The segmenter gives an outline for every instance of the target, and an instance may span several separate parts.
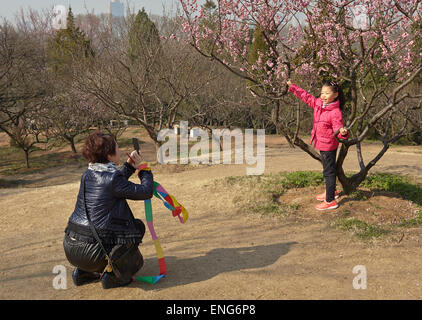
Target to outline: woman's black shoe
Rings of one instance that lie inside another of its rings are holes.
[[[87,272],[79,269],[80,268],[75,268],[72,275],[73,283],[74,281],[75,286],[79,286],[85,284],[97,281],[100,279],[100,274],[98,273]]]
[[[131,283],[132,281],[132,279],[126,282],[119,281],[113,273],[105,273],[102,278],[101,280],[103,288],[103,289],[107,289],[125,286]]]

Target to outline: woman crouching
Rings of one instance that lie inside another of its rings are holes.
[[[111,135],[95,132],[88,136],[84,146],[82,154],[89,163],[88,169],[83,173],[75,209],[70,217],[65,233],[64,244],[64,251],[69,262],[76,267],[72,275],[73,280],[76,286],[95,281],[101,280],[104,289],[112,288],[127,285],[132,281],[132,277],[143,265],[143,258],[138,248],[145,233],[145,225],[141,220],[135,219],[126,199],[137,200],[143,200],[150,199],[153,195],[153,176],[151,171],[140,170],[138,174],[141,184],[136,184],[127,180],[134,173],[143,160],[137,151],[133,151],[128,159],[119,170],[115,165],[119,165],[120,151],[117,143]],[[108,261],[110,257],[115,263],[115,257],[119,258],[119,268],[113,272]]]

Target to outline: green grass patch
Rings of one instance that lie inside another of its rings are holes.
[[[233,190],[237,195],[232,201],[238,206],[240,210],[245,211],[281,216],[286,216],[293,212],[300,210],[300,204],[288,204],[279,202],[279,197],[285,192],[290,189],[297,188],[304,188],[324,185],[324,178],[321,172],[305,171],[299,171],[297,172],[280,173],[258,176],[233,176],[217,180],[225,186],[231,186]],[[413,184],[408,177],[382,173],[376,173],[368,176],[361,186],[371,190],[369,191],[357,190],[347,197],[357,201],[367,201],[370,197],[371,191],[381,191],[397,193],[403,197],[417,204],[422,204],[422,190],[421,186]],[[379,238],[392,232],[393,228],[398,227],[415,227],[422,226],[422,209],[419,213],[418,216],[407,221],[403,221],[400,225],[388,226],[381,226],[363,221],[353,217],[351,209],[345,209],[339,211],[339,213],[333,221],[328,224],[333,227],[345,231],[351,232],[357,237],[361,239],[370,239]],[[368,213],[369,216],[376,214],[373,211]],[[378,209],[383,209],[378,205],[373,205]]]
[[[321,172],[305,171],[297,171],[295,172],[291,172],[283,175],[284,179],[281,181],[283,188],[287,189],[298,188],[303,188],[313,186],[318,186],[324,184],[324,178]]]
[[[14,147],[0,147],[0,157],[4,158],[9,157],[16,153],[23,152],[21,149]]]
[[[285,207],[280,205],[277,203],[271,201],[267,201],[263,200],[264,201],[259,201],[252,205],[252,209],[258,212],[266,214],[272,214],[281,215],[285,213]]]
[[[416,218],[410,219],[406,221],[403,221],[400,225],[399,223],[399,227],[417,227],[422,226],[422,211],[419,211]]]
[[[331,223],[331,226],[338,229],[351,232],[355,235],[361,239],[366,239],[379,238],[389,233],[390,231],[385,229],[365,222],[355,218],[340,218]]]
[[[30,168],[26,168],[25,156],[23,150],[17,149],[7,157],[0,157],[0,173],[4,175],[25,174],[29,174],[39,172],[47,168],[64,166],[70,164],[86,164],[86,160],[79,154],[75,155],[71,152],[49,153],[35,152],[37,153],[30,154],[29,158]]]
[[[409,200],[421,206],[422,206],[422,187],[411,183],[410,178],[408,177],[397,175],[385,173],[376,173],[371,175],[370,175],[362,182],[361,186],[366,187],[374,191],[383,191],[394,192],[400,194],[404,199]]]
[[[350,216],[351,212],[351,211],[347,209],[345,210],[344,210],[342,215],[343,217],[347,217]]]
[[[235,197],[233,201],[243,210],[251,210],[255,212],[264,214],[285,215],[297,210],[300,208],[300,204],[289,204],[279,203],[278,199],[286,190],[294,188],[301,188],[320,185],[324,183],[322,173],[309,171],[300,171],[296,172],[281,173],[258,176],[231,176],[223,179],[219,179],[217,184],[227,185],[239,190],[239,196]]]
[[[357,190],[355,191],[349,195],[350,198],[354,200],[361,201],[367,200],[368,199],[364,192],[361,190]]]

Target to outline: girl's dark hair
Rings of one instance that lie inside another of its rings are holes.
[[[322,86],[324,86],[331,87],[333,91],[338,93],[338,98],[337,96],[336,100],[339,100],[340,110],[343,110],[343,108],[345,104],[346,101],[344,93],[341,87],[336,82],[332,81],[325,81]]]
[[[105,134],[99,131],[97,131],[90,134],[86,140],[82,150],[82,154],[88,162],[93,163],[108,163],[109,161],[107,157],[108,155],[112,155],[116,154],[116,142],[114,138],[109,134]]]

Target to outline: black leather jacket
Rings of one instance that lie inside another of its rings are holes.
[[[69,220],[65,233],[71,237],[80,240],[91,243],[96,243],[95,239],[90,229],[88,221],[85,212],[85,208],[83,200],[83,192],[82,183],[85,178],[85,193],[86,207],[96,230],[99,236],[104,244],[116,244],[137,243],[141,242],[146,227],[138,224],[143,224],[140,220],[135,219],[126,199],[137,200],[144,200],[152,198],[153,194],[153,176],[152,172],[143,170],[139,172],[138,176],[141,180],[141,184],[132,183],[127,179],[136,171],[131,165],[125,162],[121,169],[114,172],[103,172],[87,169],[83,174],[75,208]]]

